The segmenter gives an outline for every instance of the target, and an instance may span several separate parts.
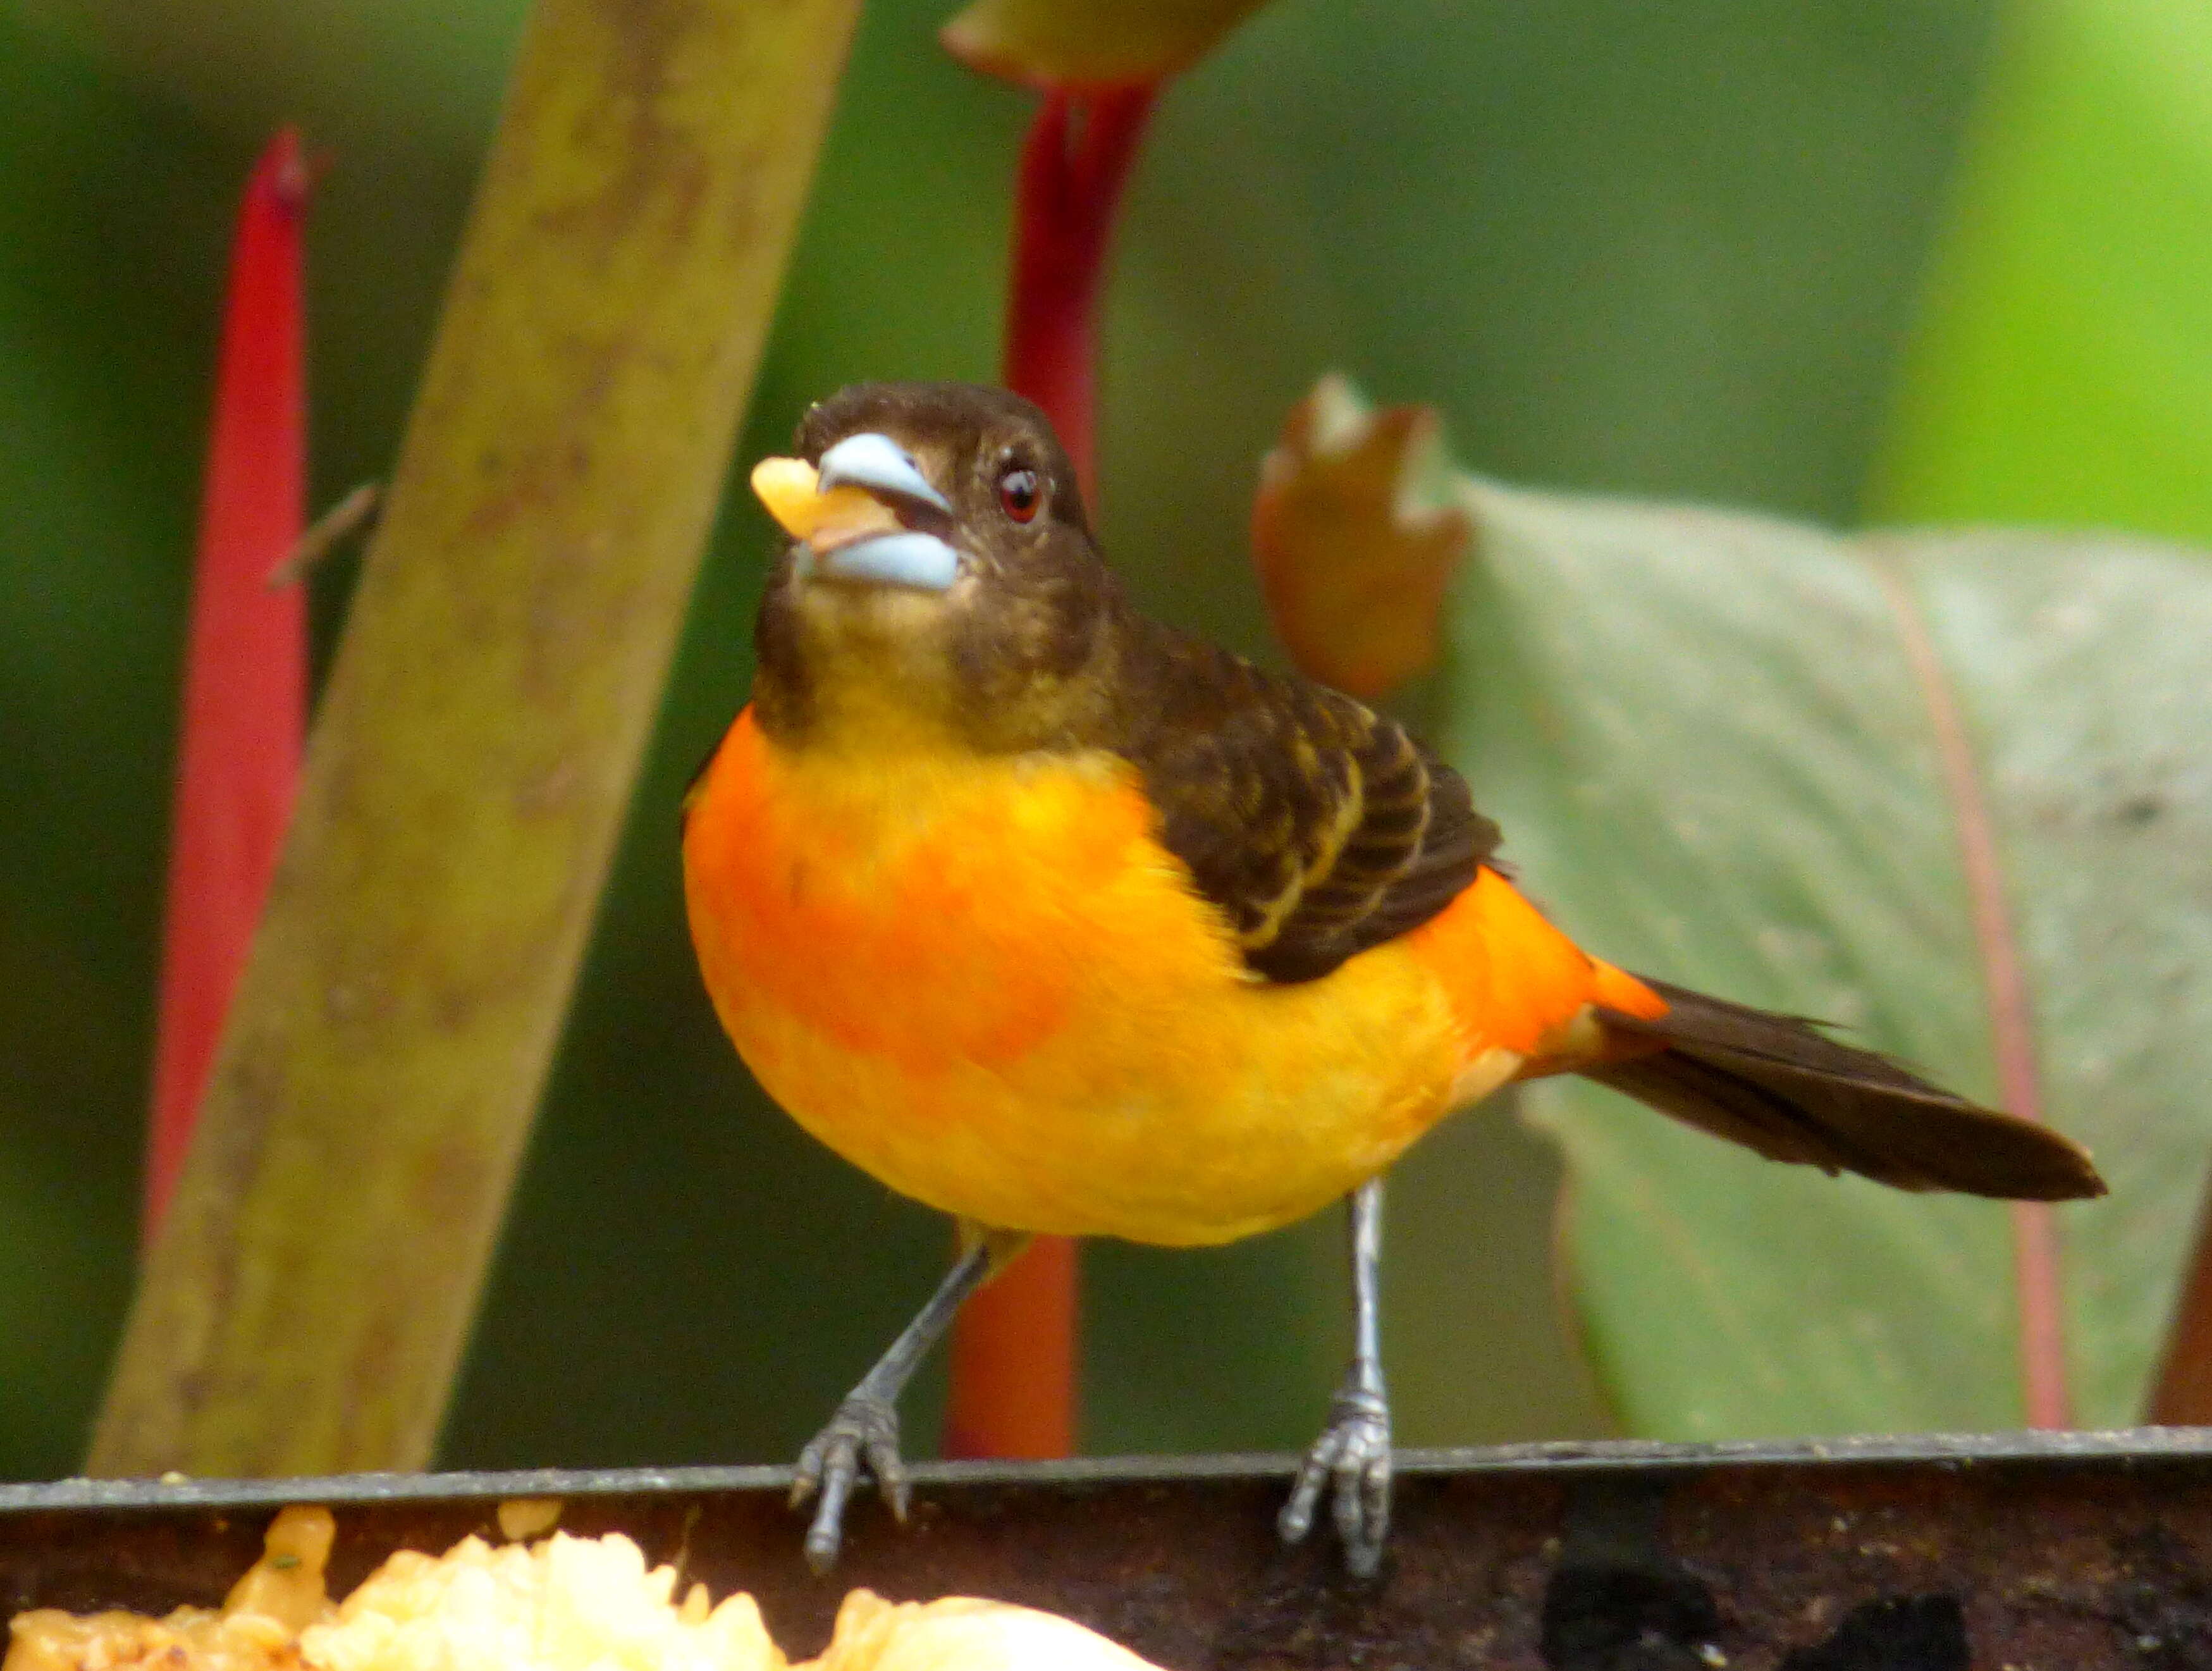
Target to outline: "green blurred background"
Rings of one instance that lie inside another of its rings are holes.
[[[1381,398],[1436,400],[1471,467],[1527,480],[1729,501],[1839,523],[1867,516],[2101,522],[2205,541],[2212,526],[2212,14],[2192,0],[1679,0],[1277,1],[1167,95],[1132,189],[1110,310],[1103,468],[1108,549],[1156,611],[1265,654],[1243,530],[1258,455],[1316,373],[1345,368]],[[52,1477],[76,1468],[131,1281],[175,699],[220,281],[236,189],[270,127],[295,119],[331,158],[310,234],[316,502],[386,472],[524,8],[518,0],[0,0],[0,1477]],[[673,811],[684,780],[743,696],[766,526],[739,493],[719,530],[441,1452],[456,1466],[780,1460],[793,1449],[931,1285],[945,1228],[811,1146],[750,1087],[699,992],[681,921]],[[995,362],[1010,169],[1030,100],[960,71],[933,44],[944,0],[870,0],[741,453],[778,448],[805,401],[860,376],[989,376]],[[1604,1427],[1555,1317],[1547,1257],[1555,1161],[1496,1111],[1441,1131],[1401,1171],[1385,1322],[1404,1442],[1585,1434]],[[1335,1224],[1327,1220],[1216,1253],[1094,1247],[1086,1256],[1085,1445],[1097,1451],[1300,1445],[1318,1419],[1346,1341]],[[343,562],[315,583],[319,647],[327,652],[351,576]],[[909,1417],[919,1451],[942,1394],[932,1381]]]

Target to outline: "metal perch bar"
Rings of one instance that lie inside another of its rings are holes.
[[[814,1652],[845,1589],[861,1583],[896,1598],[970,1592],[1048,1607],[1092,1625],[1175,1671],[1220,1668],[1496,1666],[1578,1671],[1627,1664],[1753,1668],[2187,1667],[2212,1663],[2212,1429],[1720,1444],[1562,1443],[1401,1453],[1390,1552],[1376,1582],[1347,1579],[1334,1546],[1285,1551],[1273,1527],[1295,1459],[1269,1456],[915,1465],[915,1521],[903,1532],[873,1503],[854,1516],[843,1561],[828,1579],[812,1578],[799,1553],[804,1520],[785,1507],[790,1471],[768,1467],[373,1475],[258,1481],[91,1481],[0,1487],[0,1585],[11,1606],[166,1607],[214,1601],[256,1556],[267,1512],[287,1502],[324,1502],[338,1511],[332,1592],[341,1594],[395,1547],[441,1549],[471,1532],[495,1538],[496,1505],[508,1498],[558,1498],[570,1532],[623,1531],[715,1592],[750,1589],[787,1650]]]

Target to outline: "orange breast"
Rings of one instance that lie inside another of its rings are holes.
[[[1310,982],[1278,987],[1249,977],[1219,915],[1154,838],[1153,813],[1130,769],[1108,755],[995,759],[915,746],[848,757],[778,750],[741,714],[689,805],[684,842],[687,903],[703,975],[726,1028],[764,1087],[810,1132],[890,1186],[948,1212],[1003,1228],[1180,1243],[1224,1241],[1300,1218],[1375,1174],[1445,1112],[1521,1068],[1583,1006],[1596,969],[1492,876],[1426,927]]]

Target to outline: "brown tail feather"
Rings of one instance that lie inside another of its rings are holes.
[[[1588,1076],[1679,1119],[1775,1159],[1852,1171],[1902,1189],[1949,1190],[1997,1198],[2053,1200],[2102,1195],[2106,1190],[2087,1151],[2054,1130],[1977,1105],[1922,1081],[1882,1056],[1836,1042],[1804,1020],[1750,1008],[1649,981],[1671,1006],[1655,1021],[1601,1009],[1599,1018],[1610,1038],[1662,1047],[1581,1070]]]

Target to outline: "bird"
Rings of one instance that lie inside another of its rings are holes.
[[[968,1296],[1038,1234],[1191,1248],[1237,1241],[1348,1202],[1355,1341],[1345,1376],[1278,1517],[1285,1540],[1304,1540],[1326,1494],[1349,1571],[1370,1577],[1382,1561],[1390,1510],[1391,1426],[1376,1321],[1384,1175],[1437,1122],[1516,1079],[1576,1072],[1761,1156],[1913,1189],[2057,1201],[2104,1192],[2088,1153],[2059,1133],[1958,1097],[1809,1023],[1628,973],[1582,951],[1521,892],[1464,778],[1387,714],[1322,685],[1261,665],[1139,613],[1100,552],[1071,462],[1038,408],[1006,391],[947,382],[853,385],[805,411],[793,456],[761,460],[751,485],[782,531],[756,622],[752,690],[684,797],[681,840],[687,917],[704,985],[724,1028],[758,1083],[807,1133],[881,1182],[955,1219],[957,1257],[935,1292],[799,1454],[793,1502],[818,1496],[803,1551],[817,1571],[836,1561],[850,1497],[866,1479],[906,1518],[896,1399]]]

